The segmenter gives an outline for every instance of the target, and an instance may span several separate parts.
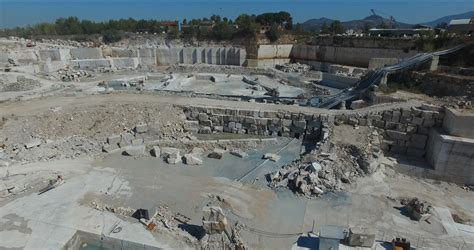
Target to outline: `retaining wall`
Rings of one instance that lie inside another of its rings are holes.
[[[267,61],[270,59],[283,59],[311,64],[314,62],[321,62],[353,66],[367,68],[369,67],[369,63],[372,58],[403,58],[410,57],[416,54],[417,51],[408,50],[400,48],[366,47],[342,46],[323,45],[291,44],[284,44],[282,45],[259,45],[248,48],[249,59],[254,59],[260,61],[263,61],[263,65],[269,66],[272,61]],[[259,62],[252,64],[259,65]]]
[[[369,64],[368,68],[371,69],[373,69],[386,66],[387,65],[391,65],[396,64],[400,62],[400,59],[398,58],[372,58],[369,60]]]
[[[474,113],[462,112],[452,109],[447,108],[446,111],[446,119],[444,120],[443,127],[448,134],[450,135],[469,138],[474,139]]]
[[[111,63],[110,60],[106,59],[84,59],[80,60],[71,60],[70,64],[71,64],[72,67],[83,69],[89,69],[106,68],[111,67]]]
[[[279,58],[284,59],[290,58],[293,50],[294,45],[290,44],[283,44],[281,45],[258,45],[257,52],[257,59],[275,59]]]
[[[430,138],[429,142],[427,160],[434,168],[436,174],[442,176],[449,178],[452,181],[465,184],[472,185],[474,184],[474,139],[464,138],[443,134],[443,131],[439,129],[432,129],[430,132]]]
[[[295,45],[291,54],[291,58],[294,60],[320,61],[332,63],[367,68],[369,65],[370,58],[405,58],[413,56],[418,53],[415,51],[406,51],[402,49],[367,48],[353,47],[322,46],[315,45]]]
[[[326,73],[322,73],[322,81],[319,83],[322,85],[334,88],[343,89],[345,89],[354,86],[355,84],[359,79],[357,78],[348,77],[344,76]]]
[[[102,49],[98,48],[73,48],[75,49],[70,49],[71,58],[74,59],[100,59],[104,58],[104,57],[102,53]]]
[[[152,66],[157,64],[156,53],[155,49],[153,48],[141,48],[143,49],[138,49],[137,52],[139,64],[143,66]]]

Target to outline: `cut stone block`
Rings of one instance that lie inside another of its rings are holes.
[[[146,124],[138,124],[140,125],[136,125],[135,129],[134,129],[136,133],[144,133],[148,131],[148,128]]]
[[[184,160],[187,165],[201,165],[203,162],[197,155],[193,154],[185,154],[184,156]]]
[[[407,133],[403,132],[396,131],[392,130],[386,130],[386,133],[388,137],[392,139],[403,140],[407,140],[409,139],[409,135]]]
[[[241,150],[234,150],[229,153],[240,158],[244,158],[248,157],[248,154],[245,152]]]
[[[266,159],[276,162],[281,158],[279,155],[272,153],[268,153],[264,154],[263,158]]]
[[[212,132],[211,128],[209,126],[206,126],[202,127],[199,131],[200,134],[211,134]]]
[[[161,151],[160,147],[156,146],[153,146],[152,151],[151,150],[152,155],[156,157],[160,157],[161,155]]]
[[[140,145],[144,143],[144,140],[141,138],[137,138],[139,139],[133,139],[132,141],[132,145]]]
[[[179,153],[179,149],[170,147],[165,147],[161,148],[161,155],[165,158],[166,158],[170,155],[174,154]]]
[[[145,145],[137,145],[135,146],[131,145],[126,147],[123,153],[126,155],[131,156],[137,156],[144,155],[145,153]]]
[[[109,136],[107,139],[107,143],[110,144],[116,144],[120,143],[121,139],[121,136],[119,135],[112,135],[114,136]]]
[[[207,156],[210,158],[218,159],[222,159],[223,155],[225,152],[225,150],[216,148],[216,149],[212,150],[214,151],[212,152]]]
[[[175,151],[177,152],[172,152],[172,153],[167,155],[165,158],[166,162],[169,164],[176,164],[181,162],[182,160],[181,161],[181,156],[179,151]]]
[[[203,121],[208,120],[208,115],[204,113],[200,113],[198,116],[198,120],[201,121]]]
[[[204,152],[203,148],[198,147],[194,147],[191,152],[191,154],[198,155],[198,156],[203,154]]]
[[[118,145],[119,144],[113,143],[115,144],[108,144],[104,145],[102,149],[104,151],[102,152],[110,153],[114,153],[120,151],[120,149]]]
[[[133,139],[135,138],[133,134],[129,133],[123,133],[125,134],[121,134],[121,138],[120,143],[119,142],[120,147],[125,147],[129,145],[131,145]]]
[[[37,147],[42,144],[42,141],[39,139],[34,139],[29,142],[25,144],[25,148],[28,149],[35,147]]]

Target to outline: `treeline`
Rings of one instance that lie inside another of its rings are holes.
[[[265,13],[258,15],[253,15],[241,14],[234,20],[224,17],[222,18],[218,15],[214,15],[209,18],[193,19],[189,21],[183,19],[182,35],[185,36],[195,37],[201,39],[230,40],[237,37],[241,38],[252,37],[259,33],[264,33],[272,41],[276,41],[282,34],[291,32],[294,30],[292,17],[288,12],[281,11],[276,13]],[[213,24],[210,26],[207,24]]]
[[[252,37],[259,33],[265,33],[270,40],[274,41],[278,39],[281,34],[292,32],[303,32],[299,25],[293,25],[293,21],[290,13],[282,11],[274,13],[265,13],[258,15],[251,15],[243,14],[239,16],[234,20],[216,15],[207,18],[187,20],[183,20],[181,34],[177,25],[175,25],[171,22],[152,20],[137,20],[132,18],[99,22],[87,20],[80,20],[76,17],[60,18],[53,23],[41,23],[31,26],[0,30],[0,36],[17,36],[26,38],[30,38],[39,36],[72,35],[78,36],[85,35],[94,35],[98,34],[104,36],[104,42],[113,42],[119,40],[124,32],[129,32],[166,33],[173,38],[178,38],[179,36],[192,37],[203,39],[230,40],[236,37]]]
[[[26,38],[30,38],[36,36],[67,35],[88,35],[99,34],[104,35],[105,39],[109,38],[115,40],[120,38],[120,32],[148,32],[153,33],[170,32],[170,29],[175,29],[177,33],[178,26],[174,27],[164,26],[162,22],[155,20],[136,20],[132,18],[127,19],[113,20],[102,22],[96,22],[88,20],[80,20],[76,17],[69,17],[67,18],[59,18],[53,23],[41,23],[25,27],[19,27],[12,29],[5,29],[0,31],[0,36],[18,36]]]

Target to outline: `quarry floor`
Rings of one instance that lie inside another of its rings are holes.
[[[286,189],[273,190],[267,187],[264,174],[274,170],[298,157],[302,141],[279,137],[278,143],[251,151],[249,157],[245,160],[226,154],[222,160],[203,158],[204,162],[201,166],[170,165],[151,157],[132,158],[119,155],[101,155],[95,158],[85,157],[46,162],[39,162],[0,168],[2,181],[9,175],[33,181],[27,191],[0,200],[0,240],[2,248],[39,248],[56,249],[62,247],[79,229],[97,234],[106,233],[118,221],[124,230],[110,236],[116,238],[164,248],[196,248],[196,243],[183,240],[174,232],[152,234],[136,221],[92,208],[90,203],[97,201],[114,206],[151,209],[155,206],[164,205],[189,217],[191,225],[201,226],[202,206],[214,201],[216,195],[226,200],[230,208],[228,216],[230,222],[238,221],[254,229],[285,235],[285,237],[270,237],[241,230],[242,237],[249,246],[256,249],[286,249],[297,246],[299,235],[313,230],[317,232],[322,225],[337,225],[344,226],[365,225],[373,226],[377,231],[377,241],[389,241],[395,237],[406,237],[426,247],[444,244],[442,249],[457,249],[464,240],[469,247],[474,241],[474,235],[471,227],[458,224],[445,214],[453,213],[469,218],[474,218],[474,194],[454,184],[406,176],[393,170],[394,161],[386,159],[373,175],[359,179],[356,183],[345,186],[345,192],[327,194],[319,198],[309,199],[294,194]],[[1,115],[35,116],[59,106],[65,112],[117,104],[146,105],[162,108],[162,112],[167,112],[165,108],[173,104],[209,106],[209,99],[143,94],[115,93],[106,95],[52,96],[22,101],[7,102],[0,104]],[[397,198],[414,196],[427,200],[436,207],[434,217],[429,223],[412,221],[400,212]],[[276,110],[306,110],[314,113],[325,112],[339,112],[293,106],[214,100],[212,106]],[[283,147],[282,158],[278,163],[267,163],[241,181],[236,181],[251,169],[263,162],[261,155],[265,152],[275,152]],[[64,175],[66,183],[40,196],[36,192],[45,185],[44,181],[58,174]],[[335,137],[341,139],[353,133],[349,132]],[[382,243],[377,243],[378,249],[383,249]],[[392,105],[409,105],[409,103]]]
[[[135,159],[119,155],[110,155],[96,159],[63,160],[2,168],[2,177],[7,170],[10,175],[25,175],[31,178],[50,177],[58,173],[64,175],[66,183],[40,196],[37,192],[42,186],[33,186],[29,191],[0,201],[0,241],[3,248],[33,248],[56,249],[63,245],[79,230],[100,234],[106,233],[118,220],[123,229],[120,233],[109,235],[112,237],[159,247],[184,248],[194,246],[178,240],[173,233],[151,234],[138,222],[107,212],[91,209],[91,202],[98,201],[112,206],[151,209],[155,206],[164,205],[191,218],[190,225],[201,225],[201,207],[216,201],[211,197],[217,195],[227,201],[231,211],[227,216],[231,222],[238,221],[252,228],[274,233],[296,235],[277,238],[241,231],[242,237],[249,246],[258,249],[289,249],[298,241],[298,233],[317,232],[322,225],[338,225],[342,226],[369,225],[377,229],[377,239],[389,241],[393,237],[405,237],[418,242],[422,239],[424,246],[437,246],[441,242],[446,245],[444,249],[455,249],[462,240],[460,236],[469,243],[474,239],[472,232],[465,232],[463,227],[443,217],[441,211],[461,211],[472,216],[474,212],[473,194],[453,184],[413,178],[396,173],[389,167],[382,167],[372,176],[360,179],[356,184],[348,186],[347,192],[330,193],[316,199],[308,199],[297,196],[285,189],[271,190],[261,181],[266,170],[278,168],[298,155],[300,144],[297,140],[281,139],[279,143],[250,153],[249,159],[243,160],[227,154],[221,160],[205,159],[202,166],[170,165],[151,157]],[[435,216],[429,223],[412,221],[397,209],[401,205],[393,198],[406,196],[422,197],[440,209],[440,216]],[[290,146],[283,151],[281,162],[269,164],[241,182],[234,180],[262,161],[259,156],[264,152],[274,151],[290,141]]]

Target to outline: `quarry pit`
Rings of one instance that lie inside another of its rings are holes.
[[[0,45],[0,226],[0,248],[84,249],[88,244],[113,249],[119,246],[133,248],[230,248],[240,246],[256,249],[312,249],[304,244],[328,226],[350,229],[363,228],[374,238],[373,248],[344,247],[348,249],[382,249],[395,238],[406,238],[419,249],[474,249],[474,156],[473,113],[471,103],[472,76],[458,71],[441,59],[439,69],[432,69],[433,62],[420,66],[414,74],[442,75],[444,80],[436,84],[438,93],[447,79],[458,78],[456,88],[466,87],[465,95],[458,89],[449,96],[433,96],[405,91],[388,92],[380,85],[362,95],[333,109],[316,108],[318,102],[348,91],[369,72],[391,61],[412,57],[419,52],[405,49],[397,42],[385,48],[372,48],[361,46],[332,46],[325,44],[265,44],[253,46],[176,46],[114,45],[90,48],[59,45],[50,42],[38,43],[35,48],[25,48],[27,41],[17,38],[0,38]],[[227,231],[211,234],[203,223],[203,207],[219,207],[226,219]],[[401,204],[414,196],[430,205],[430,217],[426,220],[413,220]],[[154,228],[133,216],[141,209],[149,211],[155,222]],[[407,82],[405,75],[391,78]]]

